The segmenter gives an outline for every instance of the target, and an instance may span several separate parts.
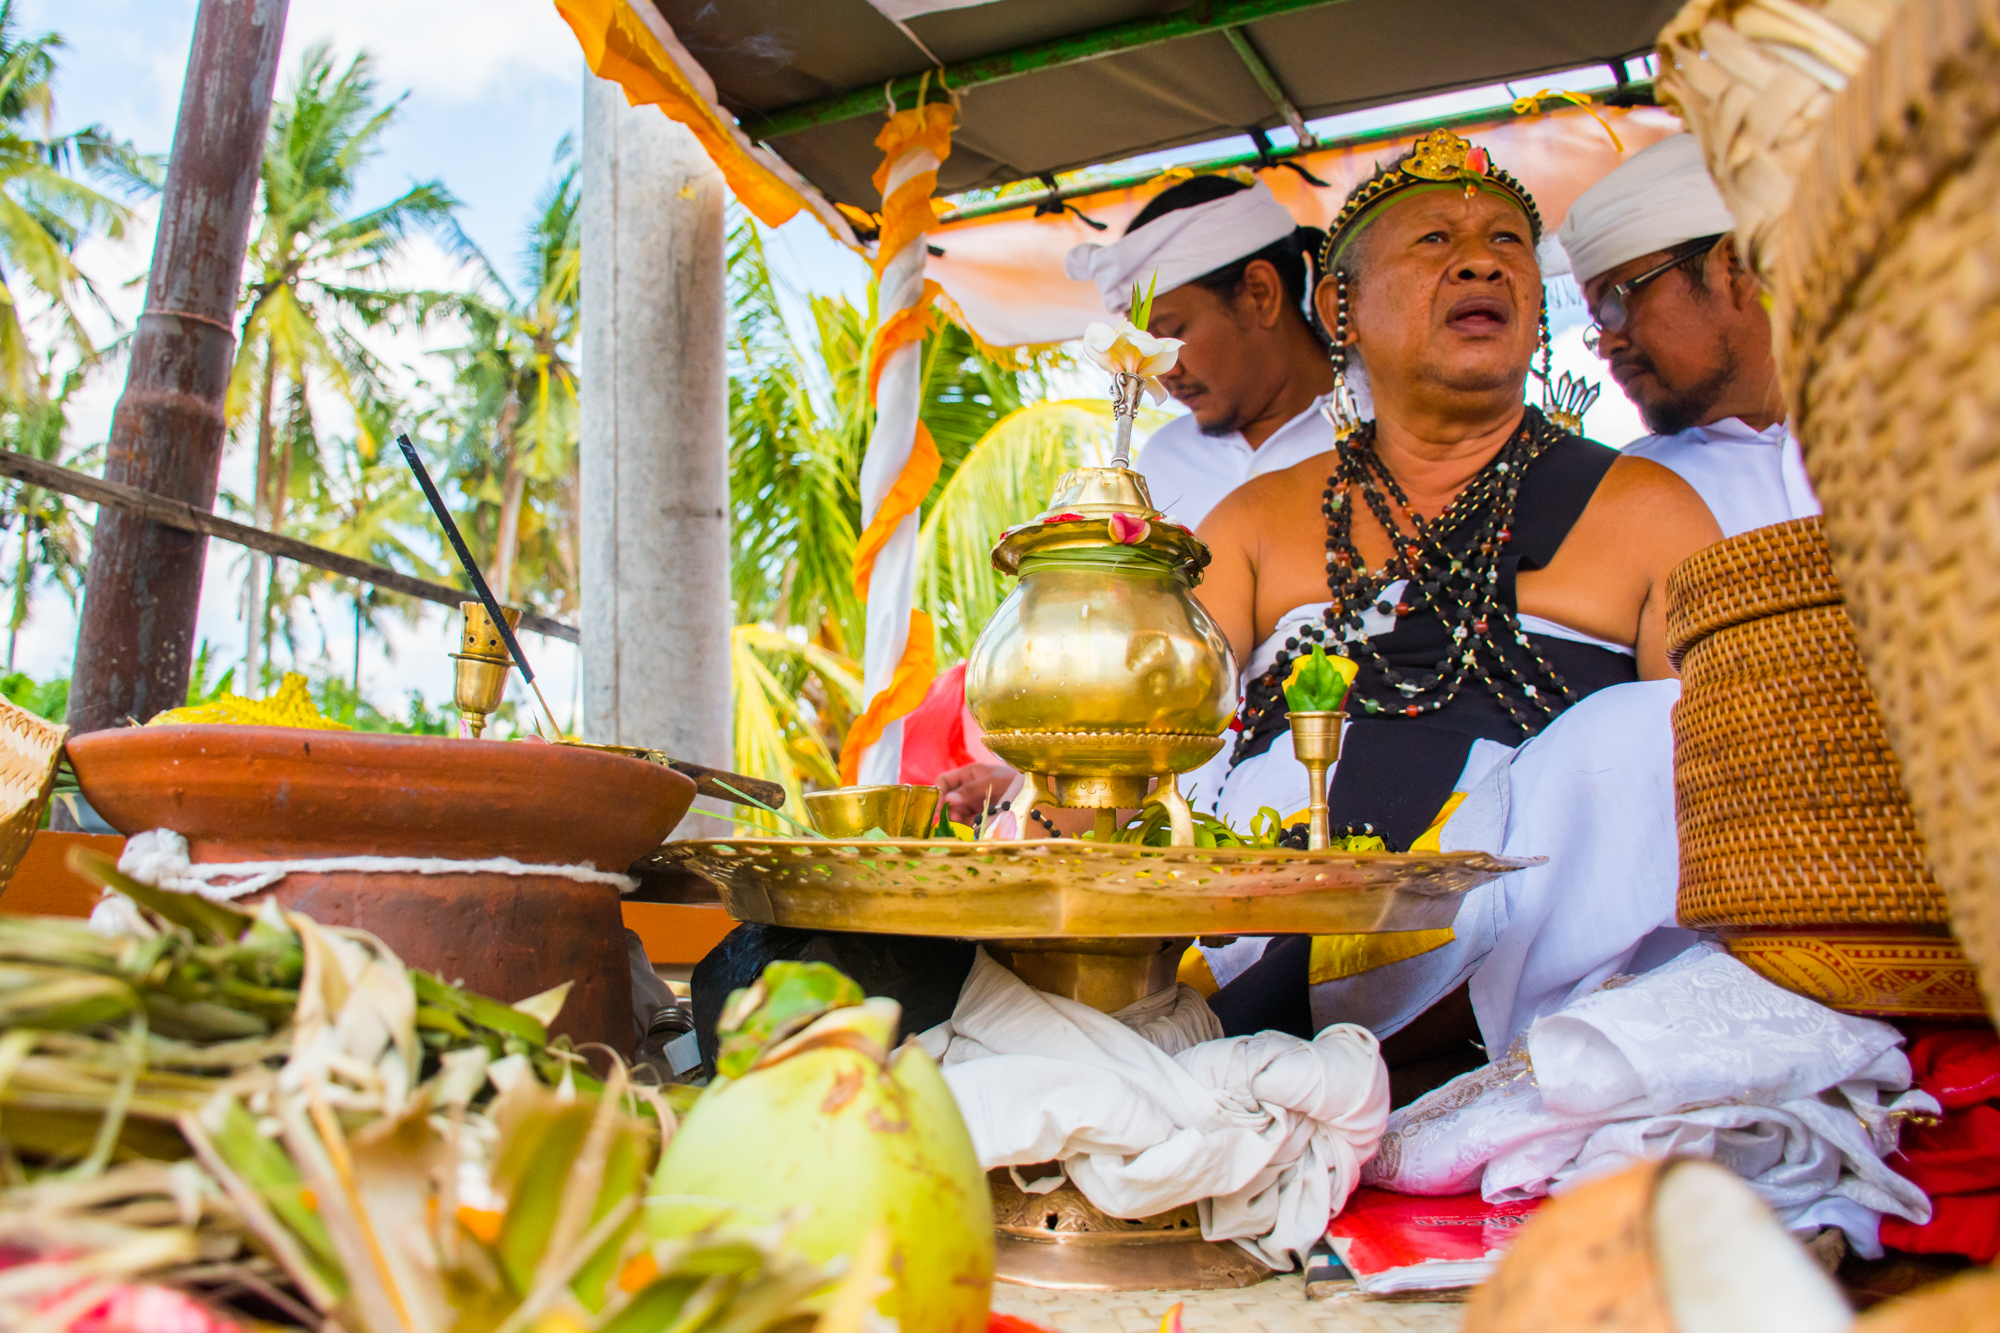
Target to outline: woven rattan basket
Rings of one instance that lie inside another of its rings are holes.
[[[1900,6],[1900,0],[1691,0],[1659,34],[1657,93],[1701,139],[1707,162],[1737,222],[1736,233],[1753,267],[1768,281],[1772,280],[1776,233],[1790,201],[1798,171],[1835,96],[1863,66],[1874,42]]]
[[[1869,675],[1938,879],[1951,903],[1954,931],[1976,964],[1993,1013],[2000,1004],[2000,207],[2000,4],[1993,0],[1911,0],[1886,28],[1868,64],[1833,102],[1802,171],[1780,236],[1775,322],[1793,422],[1826,512],[1826,533]]]
[[[4,887],[20,863],[40,823],[52,789],[68,728],[49,723],[26,710],[0,699],[0,888]]]
[[[1862,665],[1818,519],[1804,519],[1742,533],[1692,556],[1670,577],[1667,609],[1669,652],[1682,671],[1683,693],[1675,714],[1677,796],[1681,853],[1679,919],[1686,925],[1720,932],[1735,955],[1775,981],[1850,1012],[1915,1016],[1973,1016],[1981,1009],[1970,966],[1949,935],[1946,903],[1927,867],[1922,841]]]

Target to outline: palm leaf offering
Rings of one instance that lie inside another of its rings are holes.
[[[546,1034],[568,987],[507,1006],[410,968],[367,932],[327,927],[268,902],[253,911],[137,884],[95,853],[75,852],[72,866],[130,899],[132,930],[108,938],[71,919],[0,916],[0,1328],[60,1333],[76,1328],[235,1333],[301,1327],[360,1333],[874,1333],[891,1327],[893,1272],[909,1240],[888,1218],[848,1217],[864,1194],[748,1174],[749,1192],[680,1191],[701,1215],[666,1226],[648,1218],[648,1190],[680,1122],[669,1096],[705,1126],[697,1156],[725,1166],[755,1158],[750,1142],[718,1153],[747,1114],[777,1137],[804,1145],[820,1132],[873,1133],[861,1111],[886,1096],[926,1131],[894,1152],[925,1154],[924,1141],[970,1146],[935,1072],[909,1085],[912,1055],[887,1063],[896,1010],[815,964],[733,1002],[734,1100],[700,1115],[708,1093],[637,1085],[615,1056],[601,1079],[563,1039]],[[844,1118],[820,1095],[801,1105],[787,1095],[787,1081],[830,1060],[866,1094]],[[906,1199],[936,1164],[889,1153],[869,1200]],[[954,1191],[985,1193],[974,1161]],[[787,1051],[826,1053],[776,1073]],[[841,1037],[860,1018],[869,1041]]]

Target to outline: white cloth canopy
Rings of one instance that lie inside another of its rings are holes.
[[[1077,245],[1066,255],[1065,268],[1070,279],[1094,281],[1107,311],[1120,316],[1131,311],[1134,286],[1164,293],[1262,249],[1291,234],[1298,224],[1262,181],[1213,201],[1166,213],[1114,242]]]
[[[1407,1194],[1453,1194],[1477,1188],[1492,1203],[1562,1192],[1586,1178],[1675,1152],[1711,1158],[1735,1170],[1794,1230],[1839,1225],[1862,1254],[1880,1255],[1877,1225],[1884,1212],[1922,1223],[1932,1214],[1927,1195],[1884,1163],[1897,1147],[1899,1121],[1910,1113],[1937,1114],[1937,1102],[1910,1087],[1911,1071],[1898,1031],[1882,1022],[1846,1016],[1768,983],[1713,945],[1701,944],[1642,977],[1589,994],[1533,1024],[1510,1056],[1460,1077],[1396,1112],[1365,1180]]]
[[[1633,155],[1583,193],[1572,206],[1557,233],[1579,286],[1643,255],[1701,237],[1733,231],[1735,222],[1709,174],[1697,139],[1685,132],[1667,138]]]
[[[1821,507],[1805,469],[1800,446],[1782,421],[1759,432],[1734,417],[1667,436],[1647,435],[1625,446],[1622,453],[1656,462],[1677,473],[1699,493],[1727,538],[1761,526],[1821,514]]]
[[[1205,1239],[1236,1241],[1273,1268],[1287,1268],[1323,1234],[1329,1216],[1343,1206],[1388,1121],[1388,1077],[1373,1035],[1351,1024],[1328,1028],[1310,1042],[1278,1032],[1220,1040],[1220,1025],[1197,993],[1183,986],[1112,1015],[1032,989],[981,951],[951,1019],[915,1038],[939,1061],[985,1169],[1060,1161],[1068,1177],[1093,1204],[1116,1217],[1144,1217],[1197,1201]]]

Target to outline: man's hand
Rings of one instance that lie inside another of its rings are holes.
[[[972,764],[944,772],[933,782],[944,794],[948,814],[953,821],[968,825],[976,824],[982,812],[997,806],[1019,774],[1007,764],[995,762]]]

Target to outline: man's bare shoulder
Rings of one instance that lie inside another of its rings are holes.
[[[1299,503],[1300,487],[1308,486],[1315,502],[1324,490],[1332,465],[1332,453],[1328,452],[1306,459],[1291,467],[1253,477],[1233,490],[1216,504],[1200,526],[1197,534],[1212,543],[1218,538],[1253,531],[1276,511]]]
[[[1621,456],[1611,464],[1585,512],[1585,520],[1613,525],[1612,530],[1664,547],[1691,551],[1721,539],[1721,532],[1705,502],[1689,483],[1667,467],[1645,458]]]

